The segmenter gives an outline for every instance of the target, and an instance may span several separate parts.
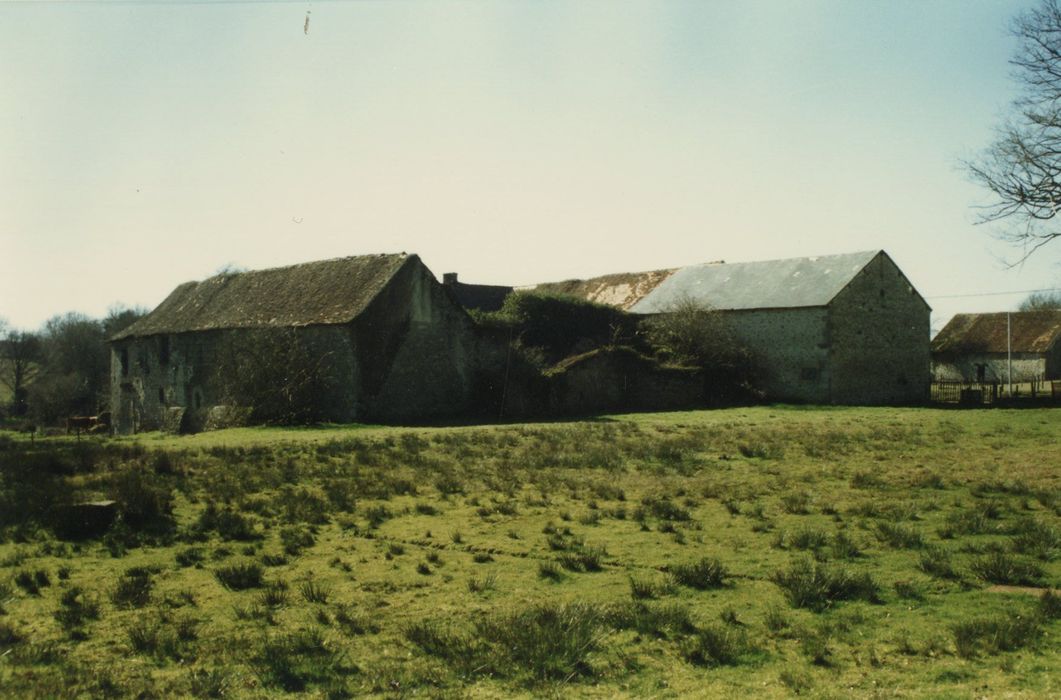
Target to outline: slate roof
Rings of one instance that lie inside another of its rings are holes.
[[[596,278],[538,285],[537,289],[569,294],[600,303],[609,304],[638,314],[652,314],[668,311],[678,301],[689,298],[720,310],[814,307],[827,305],[862,269],[882,251],[865,251],[858,253],[743,263],[710,263],[668,270],[608,275]]]
[[[955,355],[969,353],[1007,353],[1007,312],[998,313],[962,314],[955,315],[932,341],[932,353],[944,355]],[[1061,335],[1061,311],[1044,311],[1014,312],[1010,314],[1010,334],[1013,353],[1040,353],[1048,351]]]
[[[182,283],[154,310],[114,336],[113,340],[136,336],[236,328],[252,328],[342,324],[350,322],[360,315],[403,265],[417,257],[403,254],[387,254],[347,257],[255,271],[217,275],[202,281]]]

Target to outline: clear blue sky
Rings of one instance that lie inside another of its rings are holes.
[[[227,262],[255,268],[361,253],[415,251],[438,274],[457,270],[464,281],[521,284],[717,260],[742,261],[884,248],[925,296],[1047,288],[1061,283],[1061,242],[1044,249],[1021,269],[1006,270],[1000,259],[1012,252],[972,222],[983,195],[957,164],[986,146],[1015,93],[1007,62],[1016,44],[1005,28],[1022,3],[980,0],[865,2],[616,2],[173,2],[0,2],[0,314],[21,328],[35,328],[51,315],[75,309],[99,317],[113,303],[154,307],[180,282],[207,277]],[[1012,309],[1024,295],[931,299],[936,329],[954,312]]]

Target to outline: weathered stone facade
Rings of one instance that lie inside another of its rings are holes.
[[[472,322],[416,256],[404,256],[358,294],[358,307],[352,318],[334,323],[318,323],[308,310],[305,325],[167,330],[167,302],[185,325],[195,325],[195,316],[184,309],[197,300],[193,292],[181,292],[193,300],[169,300],[146,318],[141,335],[136,323],[112,341],[112,398],[114,430],[120,434],[155,429],[179,421],[183,429],[202,429],[229,397],[224,395],[225,377],[218,377],[218,367],[224,365],[224,354],[262,339],[262,332],[295,332],[301,345],[328,359],[328,369],[333,375],[328,394],[316,397],[327,420],[346,422],[356,420],[418,420],[467,412],[472,391],[476,343]],[[273,287],[283,285],[283,270],[271,271]],[[295,266],[291,275],[304,274],[308,266]],[[312,300],[291,300],[292,304],[304,303],[312,310]],[[180,419],[174,419],[174,407],[185,410]],[[208,307],[199,315],[208,317]]]
[[[930,307],[887,255],[881,253],[863,268],[828,305],[829,335],[830,402],[844,404],[910,404],[927,401],[930,381]]]

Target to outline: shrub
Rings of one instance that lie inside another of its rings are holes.
[[[975,657],[981,651],[991,654],[1015,650],[1034,644],[1043,631],[1034,617],[1011,614],[994,618],[973,620],[959,623],[953,627],[953,631],[957,653],[964,658]]]
[[[15,584],[29,595],[36,596],[40,595],[41,589],[51,585],[51,581],[47,571],[43,569],[37,569],[36,571],[22,570],[18,571],[14,577]]]
[[[348,635],[361,635],[369,633],[375,634],[380,631],[380,627],[377,622],[365,613],[350,610],[347,606],[340,606],[335,613],[335,622],[344,633]]]
[[[205,560],[205,552],[200,547],[190,547],[178,551],[175,557],[176,563],[182,567],[188,567],[196,565]]]
[[[1029,555],[1041,560],[1049,562],[1057,558],[1059,550],[1061,550],[1061,530],[1041,521],[1029,518],[1019,522],[1015,528],[1016,534],[1013,543],[1014,550],[1022,554]]]
[[[748,650],[747,634],[741,629],[727,625],[712,624],[704,627],[683,642],[681,646],[681,653],[686,660],[697,665],[710,666],[735,665]]]
[[[954,580],[959,580],[961,576],[953,565],[950,552],[939,547],[933,547],[926,550],[921,554],[918,565],[921,571],[936,578]]]
[[[485,621],[477,625],[478,634],[491,643],[495,653],[501,652],[502,670],[511,674],[525,673],[537,681],[566,681],[578,676],[593,676],[597,674],[589,662],[589,655],[598,649],[606,617],[597,607],[581,603],[562,603],[558,604],[544,604],[521,611]]]
[[[665,583],[648,577],[637,577],[632,575],[629,580],[631,592],[631,596],[636,600],[657,598],[661,595],[666,592],[667,587]]]
[[[980,578],[986,581],[997,584],[1018,584],[1033,585],[1037,584],[1044,574],[1043,569],[1033,562],[1024,560],[1005,552],[994,552],[974,561],[970,566],[973,573]]]
[[[245,516],[229,507],[219,508],[211,500],[201,514],[198,523],[198,528],[203,531],[216,531],[223,540],[249,541],[260,537],[254,530],[253,523]]]
[[[538,574],[540,578],[548,579],[554,581],[558,581],[563,578],[563,575],[558,564],[552,561],[543,561],[539,563]]]
[[[225,587],[231,590],[243,590],[263,586],[263,571],[261,565],[253,561],[242,561],[215,570],[215,576]]]
[[[308,629],[267,639],[251,659],[251,663],[265,686],[278,687],[288,692],[302,692],[312,683],[324,683],[346,674],[346,670],[342,665],[340,655],[326,645],[320,631]]]
[[[691,518],[689,511],[675,504],[666,496],[660,497],[646,497],[641,501],[646,510],[655,517],[662,520],[683,521],[689,521]]]
[[[1061,618],[1061,596],[1057,595],[1051,590],[1047,590],[1040,596],[1038,607],[1038,614],[1042,619],[1050,621]]]
[[[563,552],[557,556],[558,563],[568,570],[576,572],[596,572],[602,569],[602,559],[606,553],[603,547],[590,546],[582,545],[571,551]]]
[[[280,536],[285,552],[291,556],[298,556],[305,549],[311,547],[315,544],[315,537],[312,531],[308,528],[297,526],[289,526],[281,529]]]
[[[81,589],[75,586],[70,588],[64,592],[60,600],[60,608],[55,612],[54,617],[67,632],[73,634],[87,620],[99,619],[100,606],[97,600],[85,595]]]
[[[796,561],[787,571],[778,571],[770,579],[783,590],[793,607],[804,608],[819,612],[831,606],[837,601],[859,599],[875,602],[879,602],[879,587],[869,574],[853,574],[841,568],[831,568],[808,559]]]
[[[267,584],[264,589],[258,596],[257,600],[260,605],[265,608],[277,608],[283,606],[287,601],[287,586],[281,582]]]
[[[480,577],[473,577],[468,580],[467,585],[469,592],[474,593],[481,593],[488,590],[492,590],[496,588],[496,574],[490,573]]]
[[[150,601],[153,582],[151,577],[152,571],[144,567],[134,567],[126,570],[118,582],[111,596],[112,600],[117,607],[126,609],[143,607]]]
[[[805,491],[786,493],[781,499],[783,509],[787,513],[795,515],[806,515],[809,511],[809,506],[811,498],[809,493]]]
[[[913,527],[891,522],[879,522],[876,527],[877,536],[883,542],[894,548],[914,549],[924,546],[924,540],[920,531]]]
[[[300,592],[306,601],[312,603],[322,604],[326,603],[329,593],[327,589],[319,584],[312,580],[306,580],[300,587]]]
[[[831,552],[833,557],[837,559],[854,559],[862,556],[862,552],[858,545],[844,532],[840,531],[835,534],[831,546]]]
[[[669,571],[675,582],[681,585],[702,590],[725,587],[725,580],[729,575],[723,564],[719,560],[705,557],[696,562],[672,565]]]
[[[686,606],[678,604],[649,604],[636,602],[632,604],[615,606],[608,611],[610,623],[618,629],[633,629],[642,634],[650,634],[656,637],[665,638],[675,635],[692,633],[697,629]]]

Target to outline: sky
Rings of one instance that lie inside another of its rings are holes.
[[[885,249],[932,306],[934,332],[954,313],[1015,309],[1028,290],[1061,287],[1061,241],[1041,250],[1022,266],[1006,266],[1019,254],[976,222],[976,205],[990,201],[960,165],[987,147],[1017,92],[1008,61],[1017,46],[1008,24],[1025,2],[977,0],[714,1],[420,2],[413,0],[327,1],[0,2],[0,315],[17,328],[35,329],[51,316],[73,310],[101,318],[112,305],[155,307],[178,283],[210,276],[226,265],[254,269],[341,256],[386,252],[415,252],[437,276],[454,270],[466,282],[516,285],[725,260],[735,262]]]

